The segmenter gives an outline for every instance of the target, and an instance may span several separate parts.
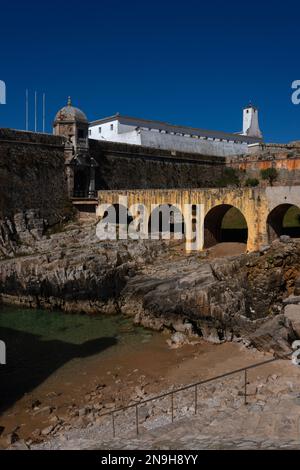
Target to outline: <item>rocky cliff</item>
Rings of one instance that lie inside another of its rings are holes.
[[[280,336],[285,335],[285,343],[272,349],[287,350],[287,343],[295,337],[289,324],[282,323],[283,301],[292,292],[300,271],[300,243],[285,237],[282,242],[276,241],[264,251],[221,259],[210,259],[209,252],[186,255],[159,241],[119,241],[99,242],[95,234],[95,226],[68,225],[64,232],[25,239],[26,252],[20,251],[13,259],[3,259],[0,263],[0,294],[3,301],[27,306],[51,308],[88,313],[121,313],[134,317],[136,323],[159,330],[164,328],[183,333],[189,330],[213,342],[246,338],[258,346],[270,348],[270,343],[266,346],[259,339],[253,340],[253,334],[267,321],[277,319],[271,326]]]

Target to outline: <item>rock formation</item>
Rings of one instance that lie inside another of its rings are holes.
[[[32,213],[15,215],[13,225],[7,221],[1,225],[0,293],[2,301],[26,306],[51,308],[88,313],[121,313],[134,317],[135,322],[157,330],[167,329],[187,335],[196,334],[209,341],[242,340],[261,349],[272,350],[282,353],[289,350],[289,343],[299,335],[299,324],[296,311],[290,312],[292,305],[284,306],[283,300],[293,293],[294,286],[299,290],[300,258],[300,243],[285,237],[260,251],[228,258],[210,259],[206,252],[183,255],[161,241],[116,241],[98,242],[94,225],[69,224],[59,233],[45,233],[42,221]]]

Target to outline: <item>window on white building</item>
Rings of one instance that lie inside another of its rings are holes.
[[[89,136],[91,136],[91,129],[89,129]]]
[[[98,131],[100,134],[101,132],[101,126],[99,126]]]
[[[114,125],[112,124],[110,124],[110,130],[112,131],[114,127]]]

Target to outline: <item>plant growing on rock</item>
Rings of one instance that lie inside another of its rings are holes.
[[[270,186],[273,186],[274,181],[276,180],[278,176],[278,171],[275,169],[277,168],[269,168],[265,169],[262,169],[261,172],[261,176],[263,180],[268,180]]]
[[[240,186],[240,180],[238,175],[235,169],[234,168],[226,167],[224,170],[223,175],[220,179],[216,181],[216,186],[219,187],[236,186]]]
[[[256,178],[247,178],[245,182],[245,186],[248,187],[255,187],[259,185],[259,180]]]

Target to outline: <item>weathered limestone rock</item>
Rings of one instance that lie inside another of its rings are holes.
[[[292,241],[290,236],[288,235],[281,235],[280,237],[280,241],[284,243],[288,243]]]
[[[190,257],[188,265],[184,259],[166,260],[158,267],[157,263],[141,271],[128,281],[120,296],[120,310],[129,315],[132,310],[137,312],[135,321],[145,326],[155,325],[155,329],[169,328],[175,330],[178,316],[191,323],[196,331],[208,341],[215,342],[241,337],[248,338],[265,322],[265,318],[269,319],[271,314],[276,315],[281,312],[283,298],[286,294],[284,289],[290,289],[299,271],[300,261],[300,245],[296,243],[283,244],[279,242],[265,252],[205,262],[194,256]],[[292,330],[289,323],[280,326],[279,318],[270,326],[278,330],[277,339],[266,337],[260,341],[266,349],[288,350]],[[279,343],[283,334],[283,343]],[[260,334],[266,335],[263,330]]]
[[[25,306],[61,309],[67,312],[102,313],[123,313],[134,318],[135,323],[157,330],[167,329],[188,336],[196,333],[208,341],[216,343],[237,338],[250,338],[261,348],[287,350],[293,329],[287,317],[284,322],[280,316],[270,324],[277,340],[269,337],[264,329],[259,331],[259,336],[252,338],[253,333],[272,317],[281,313],[285,304],[295,304],[300,300],[300,296],[290,296],[300,272],[300,243],[292,240],[288,243],[278,242],[265,251],[212,260],[204,259],[196,252],[188,256],[167,249],[167,242],[157,241],[98,241],[94,225],[69,224],[63,232],[43,235],[43,222],[34,213],[18,216],[12,225],[6,224],[6,229],[16,234],[15,257],[0,259],[0,295],[3,301]]]
[[[300,296],[300,277],[299,277],[295,280],[294,295],[296,296]]]
[[[250,336],[251,343],[258,349],[261,350],[274,352],[280,355],[289,353],[291,349],[290,350],[290,345],[295,338],[295,336],[290,320],[284,315],[278,315],[272,318],[271,318],[266,321],[252,334]]]
[[[19,212],[10,218],[0,219],[0,260],[3,258],[11,258],[17,256],[29,254],[33,253],[35,250],[34,246],[35,242],[41,240],[45,231],[46,225],[46,221],[40,217],[39,211],[34,210],[26,210],[28,211]]]
[[[283,302],[284,305],[294,305],[300,303],[300,296],[292,295],[290,295],[290,296],[284,299]]]
[[[133,275],[139,264],[136,260],[140,257],[145,263],[151,262],[152,256],[164,246],[160,243],[147,243],[142,242],[132,243],[114,241],[110,242],[101,242],[97,239],[94,226],[84,227],[77,226],[64,232],[40,238],[33,237],[30,230],[27,239],[27,256],[22,252],[18,257],[18,249],[14,258],[0,261],[0,294],[5,302],[32,307],[57,308],[66,311],[76,311],[88,313],[100,312],[107,313],[119,313],[118,296],[129,278]],[[19,231],[24,229],[24,221],[21,217],[18,221]],[[36,225],[31,224],[30,228],[34,227],[38,234],[39,220]],[[20,246],[24,247],[24,239]]]
[[[17,450],[21,451],[25,450],[29,450],[29,446],[27,444],[24,439],[20,439],[12,444],[9,448],[11,450]]]
[[[300,339],[300,304],[289,304],[291,305],[286,305],[284,309],[284,315],[290,322],[293,330],[297,338]]]
[[[222,342],[219,337],[217,329],[209,326],[209,325],[202,324],[201,327],[201,333],[204,339],[209,342],[212,343],[218,344]]]
[[[178,348],[187,343],[188,343],[188,339],[187,336],[182,333],[178,332],[176,332],[176,333],[172,335],[170,339],[167,340],[167,344],[171,347],[170,348],[174,349]]]
[[[190,323],[186,321],[183,322],[179,320],[172,323],[174,324],[172,325],[176,332],[182,333],[188,335],[188,336],[192,334],[193,332],[193,325]]]

